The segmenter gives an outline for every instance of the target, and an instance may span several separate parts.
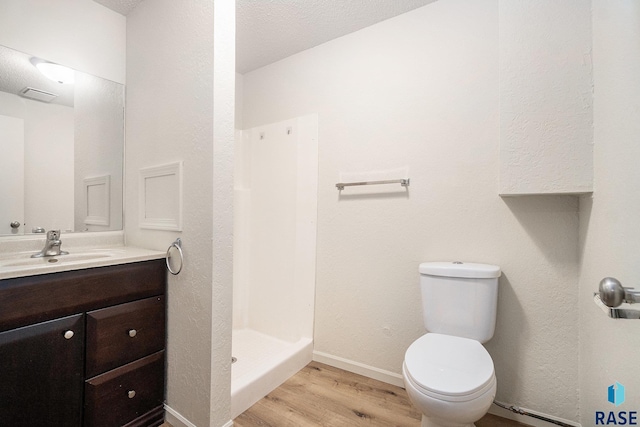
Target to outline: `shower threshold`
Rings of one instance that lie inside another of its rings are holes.
[[[233,419],[281,384],[309,363],[312,359],[312,340],[308,338],[302,338],[296,342],[286,342],[249,329],[233,330],[233,351],[238,361],[232,365],[231,400],[231,414]]]

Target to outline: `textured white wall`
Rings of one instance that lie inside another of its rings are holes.
[[[593,175],[593,114],[592,110],[593,96],[591,53],[591,0],[525,0],[515,1],[503,0],[499,2],[500,90],[500,155],[501,163],[500,194],[563,193],[578,193],[591,191]]]
[[[0,44],[27,53],[74,68],[78,70],[121,83],[125,84],[126,52],[126,21],[125,17],[90,0],[3,0],[0,4]]]
[[[313,112],[319,114],[319,184],[315,350],[399,375],[405,349],[424,332],[418,285],[418,264],[425,261],[458,260],[498,264],[502,269],[496,334],[487,346],[495,362],[498,380],[498,399],[568,419],[577,419],[578,337],[577,312],[578,204],[574,196],[500,199],[499,193],[499,1],[450,0],[437,2],[243,75],[243,120],[245,129]],[[335,187],[342,173],[359,173],[364,176],[391,169],[408,170],[412,185],[407,191],[394,187],[345,190],[341,197]]]
[[[606,276],[616,277],[626,286],[639,288],[638,255],[640,251],[640,223],[637,218],[640,207],[640,171],[637,161],[640,157],[640,122],[638,115],[640,108],[640,3],[621,0],[593,0],[593,47],[595,96],[594,101],[594,172],[595,190],[592,198],[580,199],[582,264],[580,278],[580,369],[581,421],[584,426],[595,425],[595,411],[637,411],[640,406],[640,371],[637,360],[640,337],[638,320],[615,320],[607,318],[593,303],[592,294],[597,291],[599,281]],[[617,408],[607,402],[607,387],[617,381],[626,386],[626,402]]]
[[[214,21],[214,33],[213,50],[214,56],[213,91],[208,93],[213,95],[213,143],[213,207],[211,225],[213,231],[212,242],[212,252],[213,264],[212,269],[211,356],[210,367],[211,371],[210,392],[210,426],[230,425],[231,361],[232,304],[233,292],[233,211],[235,116],[235,0],[216,0],[213,7]],[[210,2],[202,1],[203,6]]]
[[[197,426],[220,426],[229,420],[231,305],[230,204],[228,208],[221,204],[224,199],[231,203],[231,181],[225,184],[224,179],[232,177],[232,147],[225,150],[225,142],[214,142],[214,4],[207,0],[176,2],[169,0],[152,0],[141,3],[127,18],[126,206],[125,228],[127,244],[161,250],[165,250],[176,237],[183,238],[184,266],[179,276],[169,276],[168,295],[168,347],[167,406]],[[183,193],[183,229],[182,233],[145,230],[138,228],[138,172],[140,168],[172,162],[184,160]],[[230,116],[225,121],[231,132],[227,145],[233,142],[233,101],[223,109]],[[230,68],[231,79],[225,81],[233,95],[233,67]],[[219,191],[214,194],[214,176],[218,181]]]
[[[247,301],[249,281],[249,229],[249,216],[245,214],[250,211],[249,201],[250,203],[249,181],[250,175],[249,164],[246,158],[249,150],[248,132],[243,132],[242,111],[243,76],[236,72],[235,97],[235,125],[236,129],[234,145],[234,169],[233,228],[234,239],[233,294],[232,321],[233,329],[240,329],[245,328],[247,324],[248,306]]]

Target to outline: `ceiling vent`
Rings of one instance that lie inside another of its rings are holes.
[[[29,87],[27,87],[20,91],[20,95],[24,97],[36,100],[43,102],[50,102],[59,95],[53,93],[47,92],[42,90]]]

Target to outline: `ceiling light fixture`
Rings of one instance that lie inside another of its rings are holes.
[[[44,76],[60,84],[73,84],[75,79],[75,71],[72,69],[62,65],[50,62],[37,58],[33,57],[30,61]]]

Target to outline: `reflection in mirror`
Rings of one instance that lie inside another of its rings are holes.
[[[66,232],[122,230],[124,130],[124,85],[76,71],[73,84],[64,84],[51,80],[40,73],[34,64],[43,60],[0,45],[0,235],[16,235],[38,233],[42,230],[59,229]]]

